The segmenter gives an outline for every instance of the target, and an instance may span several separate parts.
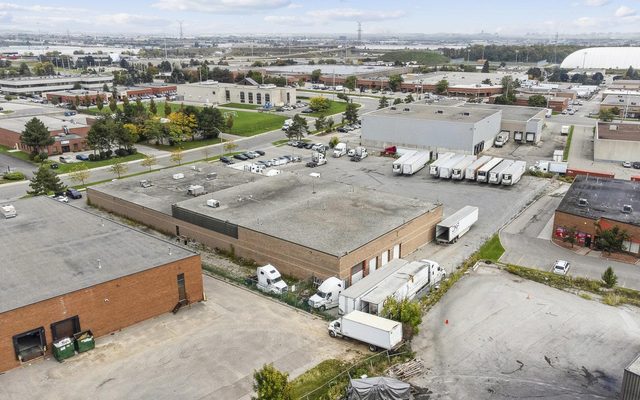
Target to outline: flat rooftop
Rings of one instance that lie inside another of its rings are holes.
[[[87,127],[86,120],[86,116],[78,114],[71,116],[65,116],[62,114],[58,115],[36,115],[35,118],[38,118],[46,126],[48,130],[53,131],[62,130],[65,126],[70,129]],[[34,118],[34,116],[27,116],[23,117],[9,117],[0,119],[0,128],[15,132],[21,133],[24,129],[27,122]]]
[[[599,178],[582,176],[577,176],[556,211],[592,219],[604,218],[633,225],[640,226],[640,182],[616,179]],[[633,210],[630,214],[622,212],[624,205],[631,205]],[[588,204],[584,206],[579,206],[578,199],[586,199]]]
[[[107,92],[95,90],[81,89],[71,89],[67,90],[49,91],[47,93],[48,95],[67,96],[81,96],[90,95],[88,96],[100,95],[111,96],[111,92]]]
[[[525,122],[536,116],[544,110],[543,108],[510,105],[490,104],[484,104],[466,103],[461,106],[467,108],[485,110],[498,110],[502,111],[502,120]]]
[[[356,249],[439,206],[427,202],[312,177],[293,173],[283,173],[276,176],[263,179],[178,203],[176,208],[202,217],[216,223],[231,224],[275,237],[339,257]],[[211,208],[206,205],[206,199],[219,200],[220,208]]]
[[[371,112],[367,115],[374,116],[381,116],[403,118],[408,118],[438,121],[450,121],[472,123],[476,123],[501,111],[498,110],[477,108],[470,109],[448,106],[441,106],[437,104],[428,105],[422,104],[398,104],[398,105]],[[410,111],[403,111],[407,109]]]
[[[633,141],[640,141],[640,124],[634,123],[608,123],[598,122],[598,139],[620,140]]]
[[[491,73],[469,72],[457,72],[440,71],[436,72],[423,74],[403,74],[404,83],[418,84],[422,81],[422,84],[437,84],[439,81],[444,79],[448,81],[450,86],[459,85],[473,85],[480,84],[488,78],[494,86],[500,86],[502,78],[506,76],[512,76],[513,79],[523,80],[527,78],[526,74],[519,73],[489,72]]]
[[[67,204],[62,203],[47,197],[36,197],[13,202],[17,212],[16,218],[5,219],[0,215],[0,249],[2,253],[2,262],[0,266],[0,279],[2,286],[0,293],[0,313],[52,298],[193,256],[196,254],[173,244]]]
[[[260,175],[242,171],[220,165],[220,163],[213,165],[206,163],[192,164],[154,172],[140,176],[121,179],[92,187],[92,189],[150,209],[170,215],[172,214],[171,205],[192,198],[187,192],[188,187],[192,185],[202,185],[209,194],[232,187],[266,178]],[[140,185],[140,180],[146,180],[152,183],[152,187],[144,188]],[[184,178],[175,180],[172,176],[179,173],[184,174]],[[212,173],[216,174],[216,179],[206,177]]]
[[[623,108],[627,106],[636,106],[640,105],[640,94],[631,95],[619,94],[616,95],[612,94],[608,94],[601,103],[601,105],[612,106],[618,106],[619,108]]]
[[[109,81],[113,80],[113,75],[65,75],[63,76],[30,77],[21,77],[0,79],[0,85],[4,84],[8,85],[23,84],[27,84],[31,85],[36,84],[46,84],[54,82],[78,82],[101,81]]]

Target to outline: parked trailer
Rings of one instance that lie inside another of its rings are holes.
[[[402,174],[402,165],[408,160],[414,156],[417,152],[418,151],[411,150],[406,152],[392,163],[392,169],[393,173],[398,174]]]
[[[572,176],[583,175],[591,177],[614,178],[615,174],[611,173],[592,171],[576,169],[571,168],[573,169],[567,169],[566,173],[568,177],[569,176]]]
[[[426,166],[430,159],[430,152],[418,152],[412,157],[406,160],[402,165],[402,174],[407,175],[412,175],[414,174]]]
[[[640,176],[633,176],[629,179],[632,181],[640,181]]]
[[[466,206],[461,209],[452,215],[436,225],[436,239],[438,243],[445,244],[454,243],[463,235],[468,232],[470,228],[478,219],[478,207],[472,206]]]
[[[436,177],[440,176],[439,175],[439,167],[449,159],[454,156],[455,156],[455,153],[450,152],[446,152],[448,153],[439,154],[437,158],[434,162],[430,164],[430,175]]]
[[[335,337],[348,337],[368,344],[371,351],[375,351],[379,348],[388,350],[397,347],[402,341],[402,323],[394,321],[374,315],[357,311],[353,311],[339,319],[333,321],[329,323],[328,330],[330,336]]]
[[[489,174],[490,171],[504,160],[503,158],[496,157],[491,160],[484,165],[477,171],[476,180],[478,182],[488,182],[488,178]]]
[[[464,179],[467,167],[476,161],[477,157],[473,155],[466,156],[452,168],[452,172],[451,177],[453,179],[460,180]]]
[[[444,163],[439,167],[438,177],[447,179],[451,177],[453,167],[459,163],[459,162],[465,158],[466,155],[460,154],[452,157]]]
[[[503,174],[514,162],[514,160],[504,160],[491,170],[489,174],[488,182],[492,184],[500,184],[502,180]]]
[[[468,180],[476,180],[477,171],[483,166],[493,159],[491,156],[482,156],[467,167],[464,174],[464,178]],[[454,179],[456,179],[455,177],[454,175]],[[458,178],[461,179],[463,178]]]
[[[522,177],[526,170],[526,161],[515,161],[512,165],[503,172],[502,177],[502,185],[515,185]]]

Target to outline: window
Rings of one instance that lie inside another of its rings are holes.
[[[245,103],[245,94],[244,92],[240,92],[240,101],[241,103]]]
[[[231,91],[227,90],[225,92],[225,98],[227,102],[230,102],[231,101],[231,97],[230,92]]]
[[[288,91],[286,95],[287,101],[287,103],[290,103],[290,94]]]
[[[262,95],[261,93],[257,93],[256,96],[256,103],[258,104],[262,104]]]
[[[185,303],[187,299],[186,294],[186,290],[184,273],[182,273],[177,275],[178,294],[179,298],[179,300],[178,298],[179,303]]]
[[[253,93],[249,92],[251,93],[248,93],[248,103],[253,104]]]
[[[373,257],[369,262],[369,273],[370,273],[374,272],[377,268],[377,257]]]
[[[270,103],[270,94],[266,93],[265,96],[265,103]]]

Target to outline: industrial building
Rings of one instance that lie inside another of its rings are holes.
[[[594,247],[600,231],[610,229],[616,226],[628,232],[631,239],[623,244],[630,254],[640,257],[640,182],[624,180],[583,176],[577,176],[555,212],[553,231],[553,240],[562,244],[568,230],[575,229],[576,233],[576,246]]]
[[[578,50],[568,55],[561,63],[561,68],[566,69],[574,69],[578,68],[583,69],[626,69],[630,66],[636,68],[640,68],[640,47],[595,47],[593,48],[587,48]]]
[[[500,130],[509,132],[511,138],[518,142],[525,143],[537,143],[540,141],[544,124],[546,112],[545,108],[492,104],[472,104],[464,103],[463,108],[480,109],[499,110],[502,114]]]
[[[442,219],[442,206],[399,196],[292,173],[284,173],[270,177],[221,166],[180,167],[169,172],[160,171],[146,175],[147,185],[141,185],[138,178],[123,179],[89,188],[87,194],[91,204],[147,225],[185,241],[193,240],[213,248],[220,248],[261,264],[272,263],[283,273],[303,278],[314,276],[321,278],[336,276],[351,283],[367,275],[368,271],[409,253],[434,239],[435,225]],[[199,185],[206,194],[194,198],[187,193],[195,185]]]
[[[50,155],[63,153],[80,151],[88,149],[86,141],[86,137],[90,128],[85,116],[75,114],[71,116],[55,115],[40,115],[36,117],[45,125],[54,139],[54,143],[45,149]],[[21,143],[21,135],[25,128],[26,123],[35,117],[30,116],[28,117],[11,117],[0,119],[0,145],[26,152],[32,152],[31,148]]]
[[[402,147],[425,149],[434,152],[441,152],[450,151],[467,154],[477,154],[487,148],[491,147],[496,136],[500,132],[503,111],[487,108],[450,107],[435,105],[412,104],[408,105],[401,104],[374,111],[362,116],[362,141],[364,145],[376,148],[384,148],[394,145]]]
[[[627,161],[636,161],[640,160],[640,125],[636,123],[620,122],[613,123],[601,122],[597,123],[594,138],[594,160],[599,161],[614,161],[618,162]]]
[[[260,106],[270,105],[273,106],[281,106],[287,104],[294,104],[297,102],[296,93],[296,89],[292,87],[278,87],[272,84],[262,85],[249,78],[245,78],[239,84],[220,83],[216,81],[207,81],[195,83],[179,85],[177,87],[177,92],[181,99],[185,101],[196,102],[217,105],[217,104],[236,103],[254,104]]]
[[[113,75],[60,75],[58,76],[34,77],[6,78],[0,80],[0,92],[4,95],[14,95],[18,96],[33,95],[40,95],[45,92],[66,90],[70,90],[80,86],[81,89],[90,90],[102,90],[104,85],[111,86],[113,83]]]
[[[177,309],[182,306],[204,300],[200,256],[192,251],[75,207],[46,197],[34,197],[13,202],[17,216],[0,220],[2,259],[0,278],[2,285],[0,292],[0,373],[49,354],[53,343],[82,331],[89,330],[97,337],[103,336],[149,318]]]
[[[625,118],[640,118],[640,94],[611,94],[606,96],[605,96],[600,105],[600,111],[611,111],[617,116]]]
[[[54,104],[73,104],[77,106],[83,105],[86,106],[95,105],[99,96],[102,99],[103,103],[107,103],[112,96],[112,93],[99,90],[72,89],[70,90],[63,90],[47,92],[46,97],[48,101]]]

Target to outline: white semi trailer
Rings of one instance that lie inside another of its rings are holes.
[[[430,171],[429,171],[431,176],[438,177],[439,175],[439,167],[449,159],[454,156],[455,156],[455,153],[450,152],[446,152],[448,153],[439,154],[436,160],[430,164]]]
[[[515,185],[522,177],[526,170],[526,161],[515,161],[508,169],[503,172],[502,179],[502,185]]]
[[[392,164],[392,169],[393,173],[398,174],[402,174],[402,166],[406,161],[414,156],[414,155],[418,152],[414,150],[410,150],[405,152],[402,156],[395,160]]]
[[[468,180],[476,180],[476,176],[479,169],[492,160],[492,156],[486,156],[486,155],[481,157],[468,166],[465,171],[464,178]]]
[[[451,173],[454,166],[463,159],[464,159],[465,155],[459,154],[452,157],[444,163],[439,167],[438,176],[440,178],[446,178],[446,179],[450,178]]]
[[[498,165],[505,159],[497,157],[491,160],[481,167],[477,172],[476,181],[479,182],[484,183],[488,182],[489,172]]]
[[[439,244],[447,244],[456,242],[461,236],[465,234],[478,219],[479,207],[471,206],[466,206],[436,225],[436,239]]]
[[[500,184],[502,180],[503,174],[515,161],[513,160],[504,160],[490,171],[489,174],[488,182],[492,184]]]
[[[418,152],[410,158],[405,161],[402,165],[402,175],[412,175],[414,174],[426,166],[430,159],[430,152]]]
[[[456,180],[460,180],[464,179],[466,171],[469,165],[476,161],[477,157],[474,155],[467,155],[452,168],[450,178]]]

